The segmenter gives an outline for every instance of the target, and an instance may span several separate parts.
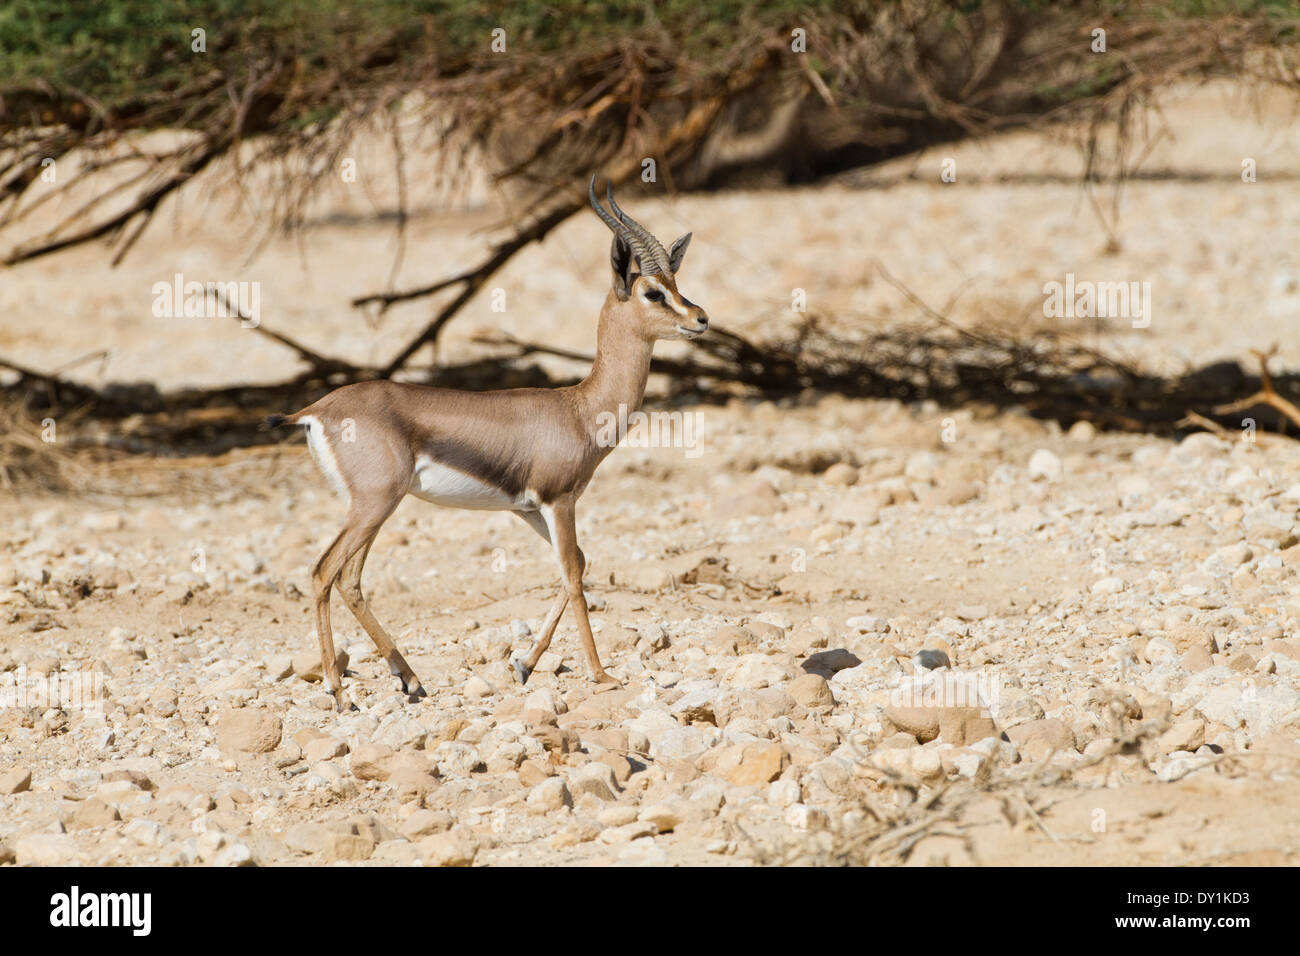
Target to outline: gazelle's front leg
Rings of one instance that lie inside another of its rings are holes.
[[[606,673],[599,659],[589,621],[585,597],[582,587],[582,575],[586,564],[577,543],[575,504],[571,499],[565,499],[548,506],[543,506],[541,511],[548,527],[562,575],[568,603],[572,605],[582,640],[592,680],[605,684],[619,684],[617,680]]]

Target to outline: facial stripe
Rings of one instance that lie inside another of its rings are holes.
[[[646,282],[654,288],[660,291],[664,296],[664,303],[680,316],[685,317],[689,316],[689,310],[677,293],[674,292],[652,277],[646,277]]]

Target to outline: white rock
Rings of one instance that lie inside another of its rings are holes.
[[[557,776],[549,778],[536,785],[529,793],[526,802],[531,805],[542,807],[549,811],[554,811],[566,806],[572,806],[572,798],[566,782],[563,778]]]
[[[775,780],[768,787],[767,802],[775,807],[786,808],[799,802],[802,797],[801,787],[795,780]]]
[[[1040,448],[1033,452],[1028,462],[1028,475],[1031,481],[1041,479],[1049,481],[1054,481],[1060,478],[1063,472],[1063,467],[1060,458],[1050,450]]]
[[[803,832],[813,832],[826,829],[829,824],[829,819],[825,811],[818,808],[799,803],[795,803],[787,808],[784,815],[785,822],[795,830]]]
[[[77,855],[77,848],[75,840],[67,834],[37,833],[18,838],[14,845],[16,861],[19,866],[62,866],[74,862]]]
[[[1177,654],[1176,646],[1166,638],[1156,637],[1148,641],[1143,650],[1143,658],[1148,662],[1154,662],[1163,657]]]

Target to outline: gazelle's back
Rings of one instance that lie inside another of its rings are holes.
[[[586,433],[563,390],[533,388],[472,392],[376,380],[340,388],[292,417],[309,428],[308,439],[319,466],[336,485],[342,483],[350,494],[368,475],[403,476],[412,494],[444,506],[473,509],[532,510],[560,489],[557,484],[571,479],[571,468],[562,474],[552,464],[571,463],[587,444]]]

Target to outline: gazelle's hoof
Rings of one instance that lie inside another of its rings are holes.
[[[592,680],[599,685],[610,689],[622,687],[622,682],[606,672],[602,670],[593,674]]]
[[[532,671],[522,659],[516,659],[512,661],[514,671],[518,680],[521,685],[526,685]]]
[[[336,701],[336,709],[338,713],[343,713],[360,710],[350,699],[345,691],[340,690],[334,694]]]
[[[419,679],[413,675],[408,679],[403,678],[401,682],[403,691],[414,701],[420,698],[424,698],[428,696],[426,691]]]

